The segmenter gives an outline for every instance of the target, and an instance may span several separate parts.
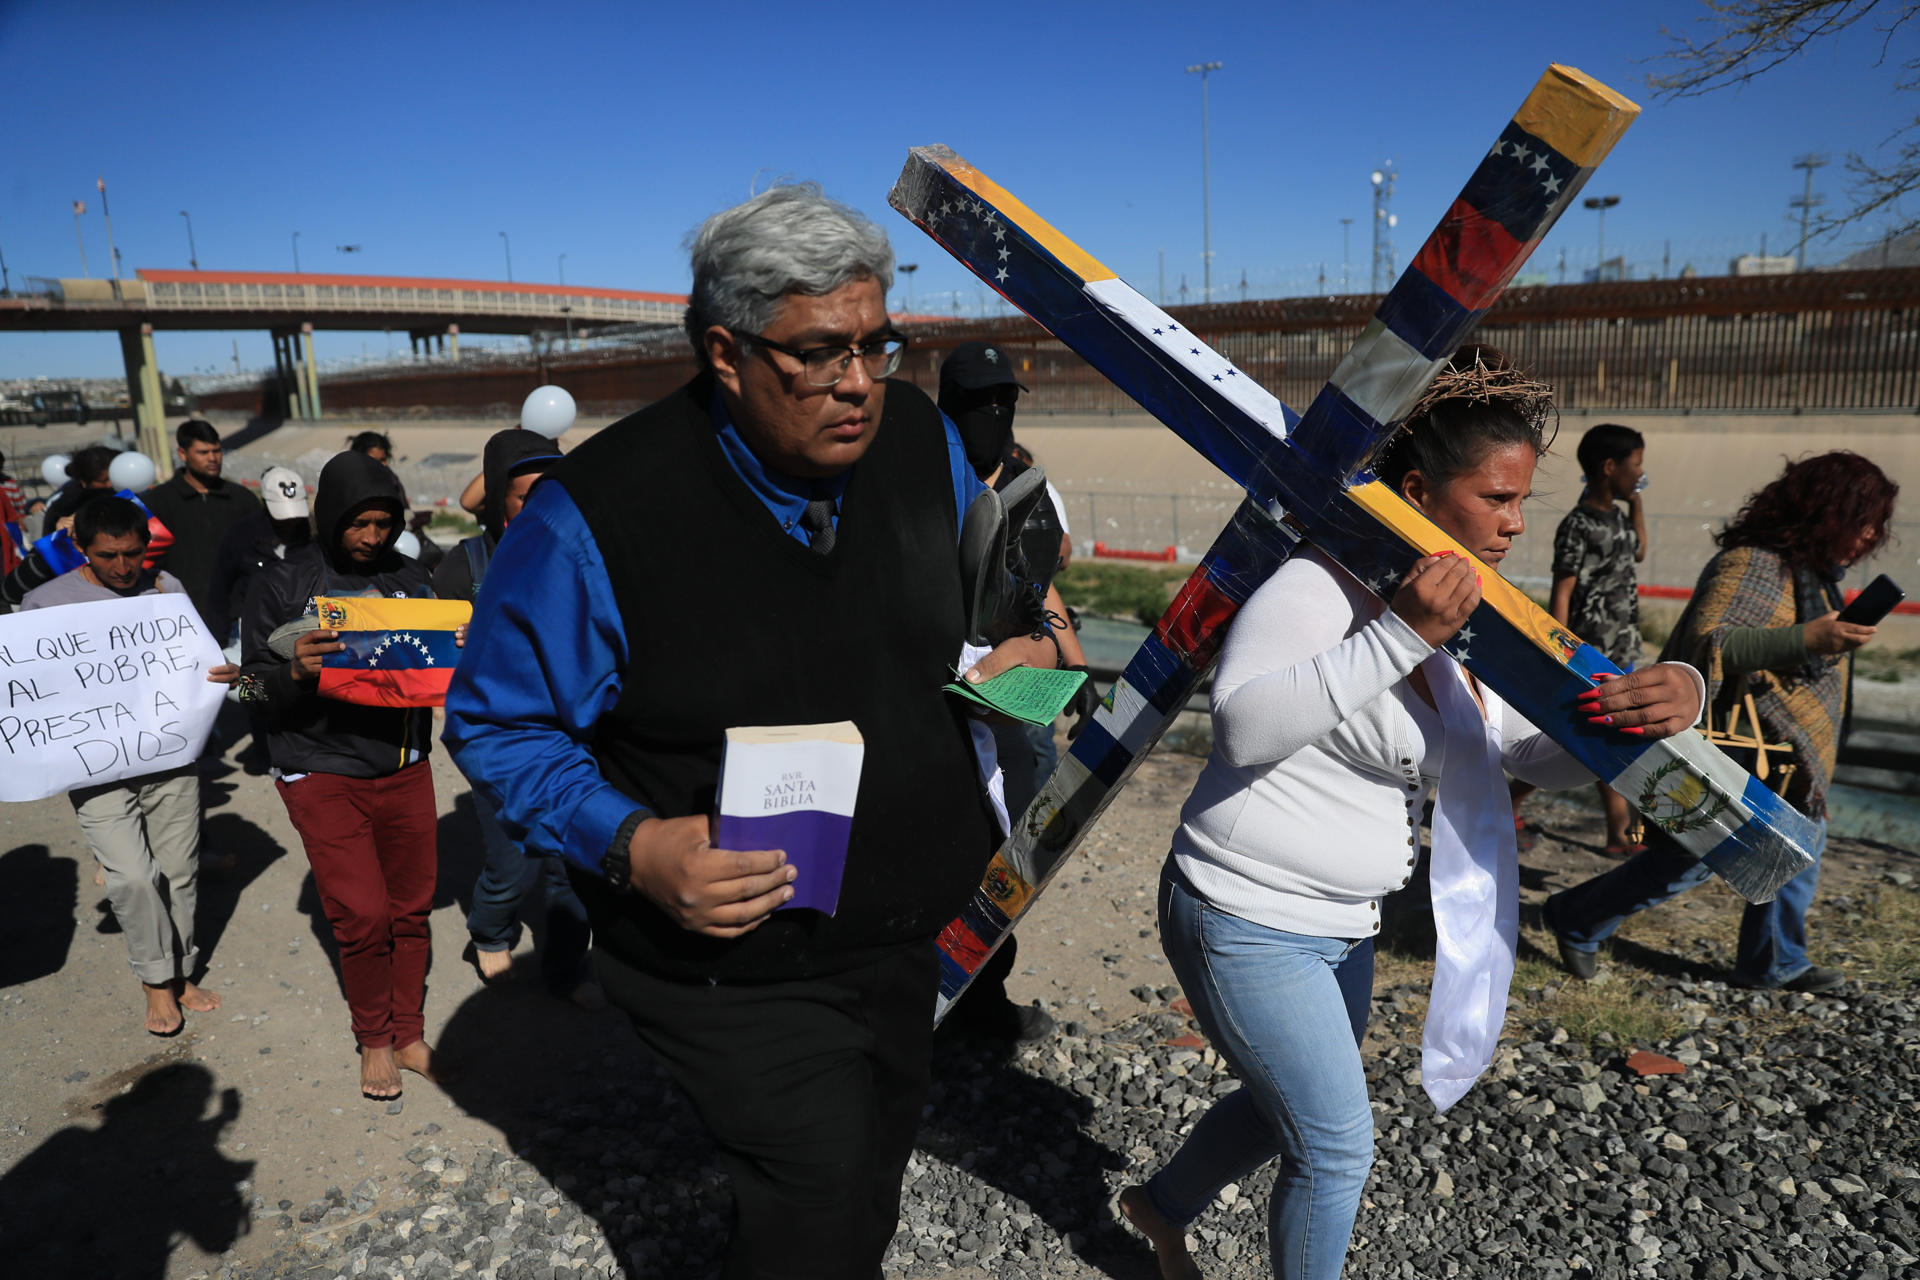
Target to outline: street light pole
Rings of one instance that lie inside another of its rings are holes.
[[[1211,265],[1210,232],[1210,179],[1209,124],[1207,82],[1210,72],[1222,68],[1223,64],[1217,60],[1185,67],[1186,72],[1200,74],[1202,86],[1203,129],[1202,133],[1203,183],[1203,301],[1211,302],[1210,269]]]
[[[913,311],[912,275],[919,269],[918,264],[900,264],[897,269],[906,277],[907,291],[907,312],[910,317]]]
[[[298,243],[301,233],[297,230],[292,233],[291,241],[294,265],[294,270],[296,274],[300,273],[300,266],[298,254]]]
[[[1350,228],[1353,220],[1350,216],[1339,219],[1343,229],[1343,268],[1341,277],[1342,291],[1344,295],[1350,291]]]
[[[108,204],[106,187],[103,176],[97,178],[96,186],[101,199],[102,207],[109,243],[112,277],[117,283],[120,277],[119,256],[114,244],[111,228],[110,210]],[[116,287],[116,297],[118,292]]]
[[[565,334],[567,348],[570,352],[573,348],[571,328],[571,309],[570,302],[563,297],[563,314],[565,318]],[[564,293],[565,286],[564,273],[565,252],[558,255],[557,267],[559,283]]]
[[[1606,210],[1620,204],[1619,195],[1592,196],[1583,200],[1583,207],[1598,211],[1598,248],[1599,258],[1595,274],[1595,282],[1600,283],[1603,277],[1605,263],[1604,240],[1604,222]]]
[[[513,282],[511,263],[510,242],[508,235],[505,231],[499,231],[499,235],[503,242],[506,264],[506,280],[509,284]]]
[[[182,210],[179,215],[185,220],[187,233],[189,239],[190,259],[190,266],[196,273],[199,269],[190,216],[188,211]]]
[[[84,247],[84,239],[81,219],[87,209],[83,200],[73,200],[72,205],[76,229],[76,238],[82,265],[83,278],[90,278]]]

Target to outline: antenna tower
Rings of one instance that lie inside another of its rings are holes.
[[[1373,246],[1371,288],[1374,293],[1384,292],[1398,276],[1391,233],[1398,218],[1391,211],[1391,201],[1396,174],[1391,159],[1370,175],[1373,188]]]
[[[1804,271],[1806,267],[1805,253],[1809,234],[1810,213],[1825,202],[1825,198],[1813,192],[1813,171],[1830,163],[1830,157],[1823,153],[1809,153],[1796,158],[1792,167],[1805,171],[1805,185],[1803,195],[1789,200],[1789,206],[1800,211],[1800,238],[1796,250],[1796,270]]]

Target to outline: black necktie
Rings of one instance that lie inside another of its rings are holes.
[[[800,519],[801,526],[808,532],[810,549],[817,555],[827,555],[833,550],[836,540],[836,533],[832,520],[835,504],[831,498],[817,498],[809,501]]]

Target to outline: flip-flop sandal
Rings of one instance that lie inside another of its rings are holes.
[[[1646,851],[1647,845],[1639,843],[1624,845],[1613,845],[1605,846],[1603,851],[1607,857],[1624,858],[1634,856]]]
[[[185,1021],[184,1016],[180,1023],[171,1029],[164,1031],[156,1031],[151,1028],[146,1028],[149,1034],[159,1038],[173,1038],[179,1036],[184,1029]]]

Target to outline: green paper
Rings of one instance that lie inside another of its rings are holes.
[[[944,690],[1016,719],[1042,726],[1051,725],[1073,698],[1088,675],[1083,671],[1042,669],[1022,666],[1012,668],[980,684],[968,684],[963,677],[943,686]]]

